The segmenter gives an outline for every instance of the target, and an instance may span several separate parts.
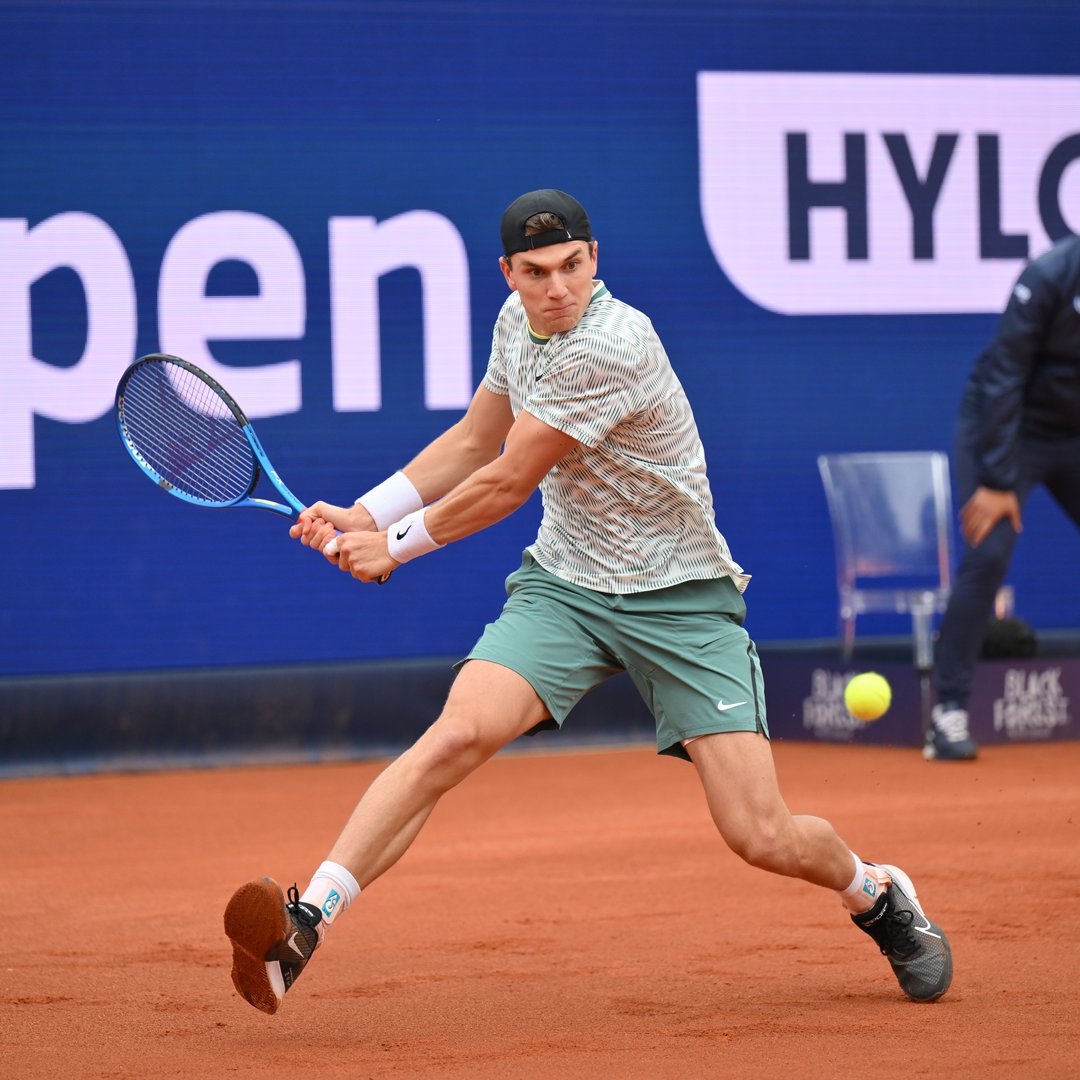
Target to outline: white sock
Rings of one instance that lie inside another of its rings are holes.
[[[868,866],[852,852],[855,868],[854,876],[848,887],[839,894],[843,905],[850,911],[857,914],[870,910],[874,905],[882,889],[892,882],[888,875],[877,866]]]
[[[315,907],[320,911],[322,917],[318,929],[320,943],[326,932],[339,915],[343,913],[360,894],[361,888],[352,874],[347,868],[331,861],[324,861],[316,871],[300,900]]]

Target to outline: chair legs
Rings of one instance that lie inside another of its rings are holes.
[[[933,603],[932,598],[929,606],[913,606],[911,613],[913,625],[914,653],[915,666],[921,671],[929,671],[933,665],[933,646],[932,631]]]
[[[933,702],[931,679],[933,664],[933,620],[935,612],[935,596],[929,593],[924,600],[913,602],[911,609],[914,664],[919,674],[920,694],[921,731],[924,737],[929,726]],[[841,654],[843,663],[849,664],[853,658],[856,629],[856,614],[853,608],[841,608],[840,617]]]

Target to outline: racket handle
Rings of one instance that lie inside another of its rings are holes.
[[[334,555],[338,554],[338,537],[342,534],[339,531],[336,536],[329,542],[323,550],[327,555]],[[382,585],[389,581],[392,572],[384,575],[377,579],[377,584]]]

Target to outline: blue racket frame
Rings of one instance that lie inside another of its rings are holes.
[[[160,487],[170,494],[191,504],[210,508],[233,507],[250,507],[265,510],[293,519],[306,507],[289,489],[273,466],[249,420],[226,389],[202,369],[182,358],[167,354],[148,354],[132,363],[121,378],[116,391],[116,416],[119,435],[123,444],[136,465]],[[232,500],[209,500],[200,498],[176,487],[164,477],[142,456],[127,431],[124,419],[124,392],[133,374],[142,366],[149,363],[168,363],[185,369],[206,383],[235,417],[255,456],[251,478],[245,493]],[[261,474],[265,473],[271,483],[288,505],[252,496]]]
[[[305,506],[287,487],[272,464],[250,422],[231,395],[211,376],[194,364],[169,354],[148,354],[132,363],[119,380],[116,393],[116,419],[121,440],[136,465],[161,488],[170,494],[191,504],[210,508],[249,507],[268,511],[295,520]],[[165,363],[185,369],[206,384],[234,416],[254,455],[252,473],[245,492],[233,499],[209,500],[198,497],[177,487],[153,467],[140,452],[127,430],[124,418],[124,392],[133,374],[141,367],[151,363]],[[252,496],[263,472],[287,504]],[[392,575],[388,573],[377,580],[378,584],[385,584]]]

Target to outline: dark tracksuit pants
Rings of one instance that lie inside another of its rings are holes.
[[[1003,518],[977,548],[965,547],[935,648],[934,682],[940,702],[965,708],[985,633],[991,620],[996,595],[1005,578],[1017,538],[1011,522]],[[1034,487],[1043,484],[1071,519],[1080,527],[1080,435],[1054,440],[1025,436],[1021,441],[1019,481],[1014,489],[1022,508]],[[958,425],[954,464],[956,509],[961,508],[978,487],[977,426],[972,416],[962,414]],[[1065,560],[1075,566],[1075,557]]]

